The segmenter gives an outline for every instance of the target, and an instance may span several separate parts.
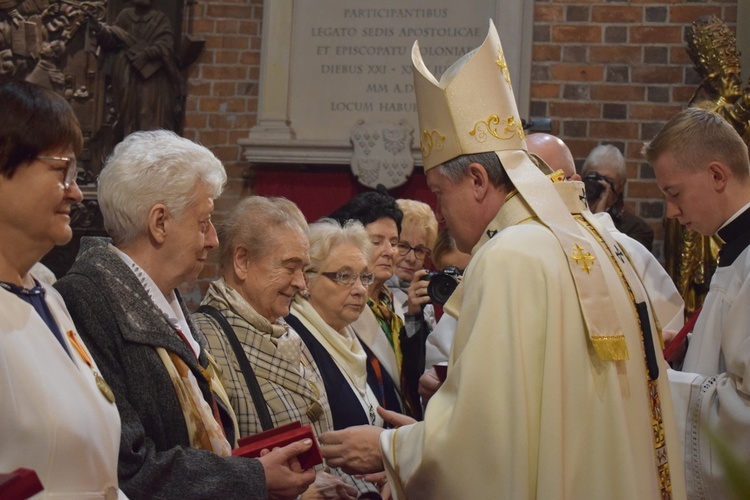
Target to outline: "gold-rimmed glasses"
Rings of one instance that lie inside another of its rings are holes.
[[[66,190],[76,181],[77,175],[77,161],[74,156],[70,157],[48,156],[41,155],[36,158],[41,160],[62,161],[66,163],[66,168],[63,180],[63,185]]]

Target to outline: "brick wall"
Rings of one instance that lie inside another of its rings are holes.
[[[252,192],[247,178],[248,166],[242,159],[237,141],[248,136],[250,129],[256,122],[261,49],[261,29],[263,14],[263,0],[208,0],[197,2],[194,7],[193,36],[205,39],[205,47],[197,62],[190,68],[184,132],[185,136],[206,146],[222,161],[227,169],[229,180],[224,193],[216,204],[215,220],[220,220],[222,214],[232,207],[236,200]],[[197,306],[206,289],[208,281],[218,275],[218,267],[215,260],[206,265],[197,284],[188,284],[181,289],[189,305]]]
[[[651,139],[664,123],[689,101],[700,81],[686,52],[685,29],[700,16],[714,14],[733,26],[736,20],[737,0],[656,2],[646,0],[623,2],[541,1],[535,2],[531,99],[531,115],[553,118],[553,132],[570,146],[579,167],[591,149],[601,143],[612,143],[622,150],[628,163],[629,180],[626,192],[626,204],[653,225],[656,237],[654,252],[661,258],[662,250],[664,205],[650,168],[642,162],[640,152],[643,142]]]
[[[579,165],[593,147],[601,143],[615,143],[626,155],[630,180],[626,192],[627,205],[653,225],[656,234],[655,253],[661,258],[664,205],[649,168],[641,162],[640,152],[642,143],[650,139],[670,117],[685,105],[697,87],[699,80],[685,51],[685,31],[692,21],[705,14],[715,14],[734,27],[738,0],[686,1],[598,1],[536,0],[534,16],[531,115],[553,118],[553,132],[568,143]],[[247,136],[256,119],[263,8],[263,0],[211,0],[197,3],[194,8],[194,35],[206,39],[206,46],[197,63],[190,68],[185,135],[209,147],[227,165],[230,181],[226,192],[217,204],[217,218],[238,199],[251,191],[248,165],[242,161],[237,140]],[[216,275],[216,265],[208,265],[202,274],[203,282],[185,289],[190,301],[198,300],[206,285],[204,281]]]

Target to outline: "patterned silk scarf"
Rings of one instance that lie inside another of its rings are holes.
[[[186,425],[189,433],[191,447],[211,451],[221,456],[231,456],[231,448],[218,421],[218,416],[204,398],[194,375],[188,366],[178,355],[159,346],[156,350],[169,375],[181,406]],[[212,392],[221,385],[212,366],[203,375],[208,382]]]
[[[380,326],[394,351],[398,367],[400,374],[403,357],[400,342],[400,333],[403,326],[403,322],[399,316],[395,313],[393,303],[393,295],[387,286],[383,286],[378,294],[377,302],[368,297],[367,304],[373,312]]]

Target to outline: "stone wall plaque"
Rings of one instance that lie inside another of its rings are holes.
[[[411,48],[418,39],[425,62],[437,78],[462,55],[480,45],[487,35],[490,18],[497,25],[511,73],[521,116],[526,116],[528,111],[533,13],[533,3],[520,0],[436,0],[428,4],[414,0],[382,0],[376,3],[359,0],[265,0],[264,5],[263,38],[258,120],[247,138],[239,142],[248,161],[267,163],[308,163],[349,164],[352,156],[351,130],[359,121],[397,124],[404,122],[416,130],[418,126],[411,70]],[[417,164],[422,164],[417,145],[411,144],[412,154]]]

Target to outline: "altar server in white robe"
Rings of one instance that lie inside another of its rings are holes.
[[[444,308],[459,319],[445,382],[429,402],[423,422],[378,432],[362,426],[320,436],[328,462],[370,472],[384,466],[396,498],[486,499],[641,498],[684,498],[683,464],[674,425],[665,361],[660,355],[660,341],[642,284],[608,231],[586,213],[572,217],[553,184],[528,155],[499,38],[493,24],[484,43],[448,69],[439,83],[424,66],[417,43],[412,52],[422,151],[428,184],[437,197],[439,211],[461,250],[473,254],[462,283]]]
[[[750,249],[750,164],[747,146],[732,126],[716,113],[696,108],[688,108],[673,117],[644,149],[645,156],[654,169],[658,186],[665,195],[667,216],[704,236],[717,234],[724,242],[717,269],[711,280],[710,288],[692,333],[681,370],[669,372],[681,436],[684,440],[688,497],[692,499],[729,498],[730,482],[725,477],[718,439],[728,445],[735,459],[745,468],[750,462]]]
[[[121,424],[112,393],[78,334],[60,295],[31,271],[32,266],[56,245],[62,245],[71,240],[70,208],[83,198],[76,182],[77,169],[75,155],[82,150],[83,140],[79,124],[69,104],[60,96],[28,82],[0,79],[0,101],[3,107],[3,118],[0,122],[0,267],[0,473],[9,473],[19,468],[34,469],[43,487],[41,498],[69,499],[92,498],[126,498],[118,488],[117,463]]]

